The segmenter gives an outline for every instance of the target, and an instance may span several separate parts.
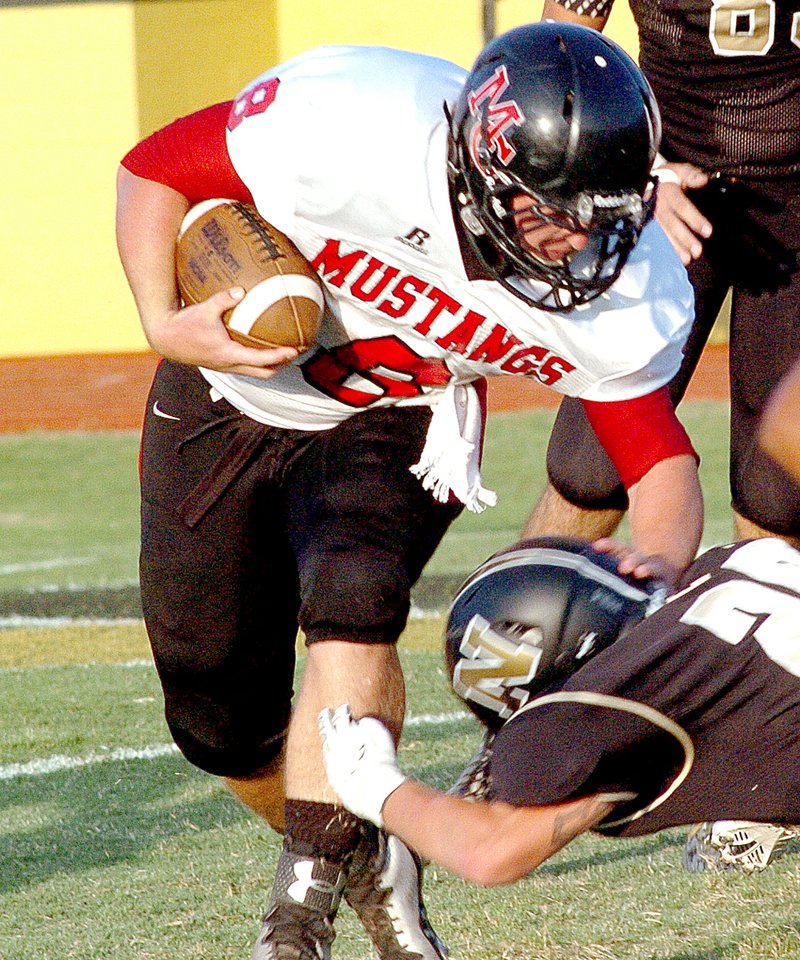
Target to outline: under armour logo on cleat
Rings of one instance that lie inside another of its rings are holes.
[[[294,863],[293,870],[296,880],[287,887],[287,894],[298,903],[305,903],[308,892],[312,890],[318,893],[333,897],[337,890],[336,885],[325,880],[316,878],[312,876],[314,864],[314,860],[305,860]]]

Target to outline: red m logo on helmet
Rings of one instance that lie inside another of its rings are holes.
[[[525,118],[516,101],[512,100],[500,101],[501,96],[510,85],[505,65],[500,65],[491,77],[468,95],[469,112],[476,117],[480,117],[480,121],[473,129],[470,139],[470,150],[475,161],[482,166],[478,148],[482,139],[485,143],[485,148],[494,153],[503,165],[508,165],[516,154],[516,150],[506,139],[505,132],[509,126],[520,126]]]

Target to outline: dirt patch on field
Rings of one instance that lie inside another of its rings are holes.
[[[0,359],[0,433],[34,430],[96,430],[140,428],[147,395],[158,358],[150,353],[103,354],[11,359]],[[491,410],[511,410],[535,407],[555,407],[559,401],[559,394],[523,377],[493,377],[489,382],[489,402]],[[718,345],[708,347],[687,394],[688,399],[728,399],[727,347]]]

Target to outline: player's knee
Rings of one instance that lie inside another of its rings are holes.
[[[599,464],[568,458],[547,458],[547,473],[551,484],[563,499],[575,506],[589,510],[626,510],[628,505],[627,495],[615,472],[606,470]]]
[[[250,735],[215,725],[215,729],[191,729],[168,717],[167,721],[175,744],[183,755],[191,764],[208,773],[219,777],[236,778],[249,777],[268,766],[278,758],[283,747],[284,733],[280,733],[265,740]]]
[[[321,556],[303,571],[302,600],[299,623],[309,642],[332,637],[378,642],[394,642],[404,628],[410,605],[410,585],[407,571],[397,558],[387,553],[346,551],[339,554]]]
[[[563,499],[576,506],[594,510],[606,509],[625,510],[627,506],[627,497],[614,467],[598,440],[579,401],[573,398],[564,398],[552,429],[548,444],[546,460],[548,476],[552,485]]]

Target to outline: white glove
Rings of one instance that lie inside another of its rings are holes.
[[[353,813],[379,827],[383,826],[382,809],[387,797],[407,779],[397,766],[395,746],[389,731],[379,720],[369,717],[353,721],[348,704],[343,704],[334,711],[327,707],[319,715],[319,729],[323,742],[322,753],[329,781],[344,805]]]

